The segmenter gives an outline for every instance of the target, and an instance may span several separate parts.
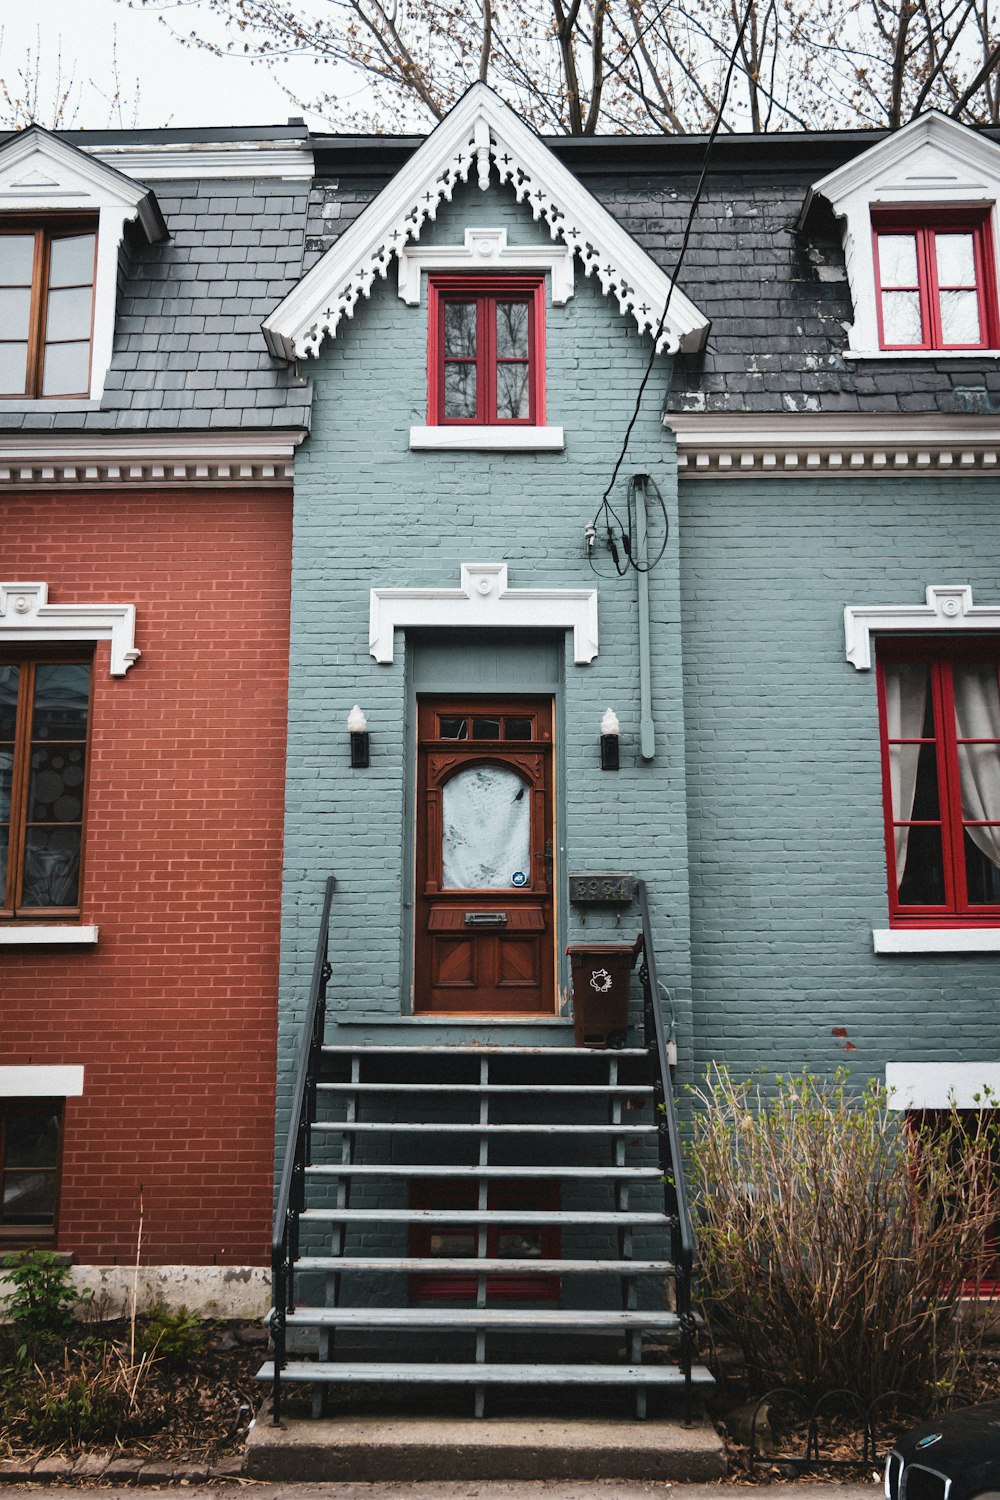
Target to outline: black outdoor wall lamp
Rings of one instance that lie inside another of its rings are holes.
[[[602,717],[600,729],[601,769],[605,771],[619,771],[619,745],[620,723],[614,711],[609,706]]]
[[[351,757],[350,762],[352,768],[370,768],[370,737],[365,715],[358,705],[354,705],[347,718],[347,727],[349,732]]]

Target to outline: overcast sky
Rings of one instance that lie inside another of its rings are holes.
[[[238,59],[221,59],[185,46],[149,11],[135,10],[115,0],[0,0],[0,75],[14,94],[17,74],[25,65],[29,49],[40,56],[39,122],[50,125],[61,49],[62,80],[74,79],[71,126],[81,129],[136,124],[142,127],[259,124],[284,124],[289,116],[303,113],[276,84],[267,70]],[[109,119],[109,100],[114,93],[112,58],[117,34],[118,74],[125,103],[123,120]],[[167,21],[184,36],[196,27],[200,7],[190,6],[168,13]],[[304,64],[300,75],[304,92],[315,86],[316,68]],[[309,117],[313,128],[330,129],[319,118]]]

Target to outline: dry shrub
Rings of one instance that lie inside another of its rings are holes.
[[[25,1440],[70,1447],[93,1443],[111,1444],[144,1429],[150,1419],[144,1396],[152,1365],[148,1354],[133,1362],[126,1351],[113,1344],[102,1344],[72,1353],[66,1349],[61,1363],[20,1369],[16,1383],[7,1391],[0,1414],[10,1433]]]
[[[693,1146],[703,1307],[713,1334],[740,1346],[754,1383],[801,1386],[815,1394],[843,1386],[868,1401],[891,1389],[923,1396],[949,1392],[981,1336],[982,1318],[957,1318],[959,1306],[971,1283],[978,1287],[992,1267],[991,1232],[1000,1212],[992,1165],[998,1135],[989,1108],[964,1118],[953,1109],[931,1124],[919,1119],[906,1126],[879,1085],[852,1086],[843,1070],[830,1080],[805,1074],[775,1081],[773,1091],[716,1069],[697,1096]]]

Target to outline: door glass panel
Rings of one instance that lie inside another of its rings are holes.
[[[444,739],[464,740],[468,737],[467,720],[463,717],[442,716],[439,720],[439,738]]]
[[[530,784],[514,771],[498,765],[481,765],[462,769],[444,785],[442,796],[442,882],[444,889],[499,889],[525,884],[526,880],[514,880],[517,875],[530,877]]]
[[[48,744],[33,749],[31,759],[31,774],[28,804],[28,818],[31,823],[76,823],[82,820],[85,753],[83,746]]]
[[[474,1258],[476,1254],[476,1236],[473,1232],[447,1231],[431,1234],[429,1244],[429,1253],[431,1257],[454,1258]]]
[[[528,1258],[540,1258],[542,1254],[542,1242],[541,1233],[527,1231],[523,1233],[514,1232],[498,1234],[497,1243],[497,1258],[523,1259]]]
[[[0,843],[4,843],[6,836],[6,825],[9,819],[12,782],[13,756],[12,750],[6,746],[0,745]]]
[[[475,717],[472,722],[472,739],[477,740],[498,740],[501,734],[499,718],[493,718]]]
[[[40,666],[36,669],[32,740],[85,740],[88,714],[90,671],[89,664],[49,664]]]
[[[505,723],[505,736],[506,740],[530,741],[533,736],[533,720],[529,718],[506,718]]]
[[[0,664],[0,742],[12,742],[14,737],[18,694],[19,666],[12,664]]]

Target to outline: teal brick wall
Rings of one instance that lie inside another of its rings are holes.
[[[928,583],[971,583],[975,601],[994,602],[1000,593],[1000,555],[996,543],[997,483],[983,478],[860,480],[687,482],[680,486],[687,783],[690,838],[696,1068],[718,1059],[738,1070],[850,1067],[860,1075],[881,1075],[886,1061],[993,1060],[1000,1050],[997,956],[875,956],[871,929],[888,925],[875,678],[846,662],[842,616],[845,604],[922,604]]]
[[[597,509],[648,358],[649,345],[592,282],[578,274],[575,298],[547,314],[547,420],[566,429],[566,448],[558,454],[409,452],[408,428],[426,422],[426,304],[407,308],[398,297],[394,269],[305,370],[316,385],[312,436],[297,455],[292,594],[292,635],[280,1036],[279,1137],[283,1134],[291,1056],[307,991],[322,883],[328,871],[339,878],[332,928],[331,1021],[351,1022],[351,1040],[388,1040],[405,1004],[404,866],[407,854],[404,772],[408,737],[405,640],[397,633],[395,663],[377,666],[368,650],[369,589],[376,585],[457,587],[462,561],[507,561],[511,587],[600,588],[600,655],[589,667],[565,661],[560,772],[566,847],[558,852],[561,871],[634,870],[649,881],[665,979],[675,984],[684,1037],[689,1039],[689,951],[678,561],[675,542],[650,580],[657,757],[650,765],[639,761],[636,579],[614,577],[608,553],[601,548],[601,580],[590,571],[583,531]],[[654,474],[676,520],[675,452],[658,416],[670,361],[658,361],[615,498],[624,500],[624,478],[637,471]],[[545,240],[548,234],[506,195],[463,190],[420,241],[461,244],[466,224],[507,225],[511,243]],[[616,928],[613,916],[563,912],[565,940],[632,937],[638,927],[634,911]],[[367,713],[373,750],[369,771],[350,771],[345,719],[354,701]],[[622,722],[622,770],[616,776],[599,771],[599,722],[610,703]],[[425,1023],[418,1039],[436,1035]]]

